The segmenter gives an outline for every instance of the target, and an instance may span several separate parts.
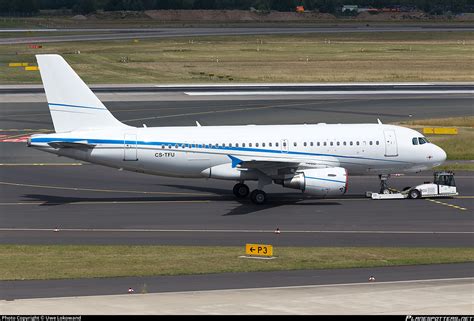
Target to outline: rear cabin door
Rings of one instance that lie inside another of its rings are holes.
[[[395,131],[393,130],[386,130],[384,131],[385,143],[385,156],[387,157],[391,157],[398,156],[398,149],[397,144]]]
[[[137,135],[135,134],[124,134],[124,161],[136,161],[138,160],[137,153]]]

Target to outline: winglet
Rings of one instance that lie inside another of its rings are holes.
[[[201,124],[197,121],[196,120],[196,125],[197,127],[201,127]]]
[[[382,124],[382,123],[379,118],[378,120],[377,118],[378,124]]]
[[[235,167],[243,162],[242,160],[234,156],[229,155],[227,156],[231,159],[232,163],[232,168],[236,168]]]

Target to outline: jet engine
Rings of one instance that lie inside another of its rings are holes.
[[[236,168],[232,167],[230,163],[224,163],[226,164],[217,165],[206,169],[201,172],[201,175],[207,178],[211,178],[233,180],[254,180],[258,179],[257,174],[253,171],[243,170]]]
[[[282,186],[290,188],[299,189],[308,194],[320,196],[332,196],[343,195],[347,189],[347,181],[348,177],[346,169],[339,167],[334,167],[332,168],[309,169],[300,171],[290,178],[282,180]]]

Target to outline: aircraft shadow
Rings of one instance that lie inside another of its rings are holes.
[[[188,190],[200,192],[211,193],[218,195],[227,196],[232,196],[233,198],[232,190],[227,188],[228,189],[220,188],[216,188],[204,186],[192,186],[188,185],[170,184],[158,184],[156,185],[167,187],[175,188],[183,190]]]
[[[22,196],[30,201],[42,202],[39,206],[57,206],[78,203],[88,203],[92,205],[101,203],[122,204],[137,202],[143,203],[164,202],[220,201],[226,202],[235,201],[239,204],[227,212],[222,216],[244,215],[251,214],[265,210],[291,205],[302,206],[329,206],[340,205],[340,203],[335,201],[305,200],[301,198],[287,198],[283,199],[275,197],[269,197],[267,204],[263,205],[254,205],[248,198],[241,200],[236,200],[233,195],[223,196],[218,195],[214,196],[174,196],[152,197],[115,197],[111,198],[99,197],[71,197],[37,194],[26,194]],[[299,202],[306,201],[303,203]]]
[[[233,197],[213,196],[181,196],[139,197],[77,197],[59,196],[39,194],[25,194],[23,197],[39,202],[44,202],[39,206],[54,206],[71,204],[76,203],[89,203],[92,205],[95,203],[109,203],[114,204],[140,202],[140,203],[153,202],[175,202],[184,201],[182,202],[191,201],[202,201],[233,200]]]
[[[336,202],[321,201],[320,199],[309,199],[304,197],[300,194],[288,193],[286,194],[270,194],[267,203],[264,205],[256,205],[250,202],[249,198],[243,199],[236,199],[231,193],[230,196],[236,201],[240,203],[240,205],[231,210],[223,216],[238,215],[245,215],[283,206],[292,205],[305,206],[309,205],[313,206],[324,205],[340,205],[340,203]],[[194,191],[212,193],[223,195],[229,195],[229,189],[221,189],[209,187],[172,184],[159,184],[162,186]],[[308,202],[299,203],[305,200]]]

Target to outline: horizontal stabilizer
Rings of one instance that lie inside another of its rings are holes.
[[[65,142],[59,141],[57,142],[49,142],[48,145],[54,148],[72,148],[91,149],[93,148],[97,145],[93,144],[89,144],[87,141],[69,142]]]

